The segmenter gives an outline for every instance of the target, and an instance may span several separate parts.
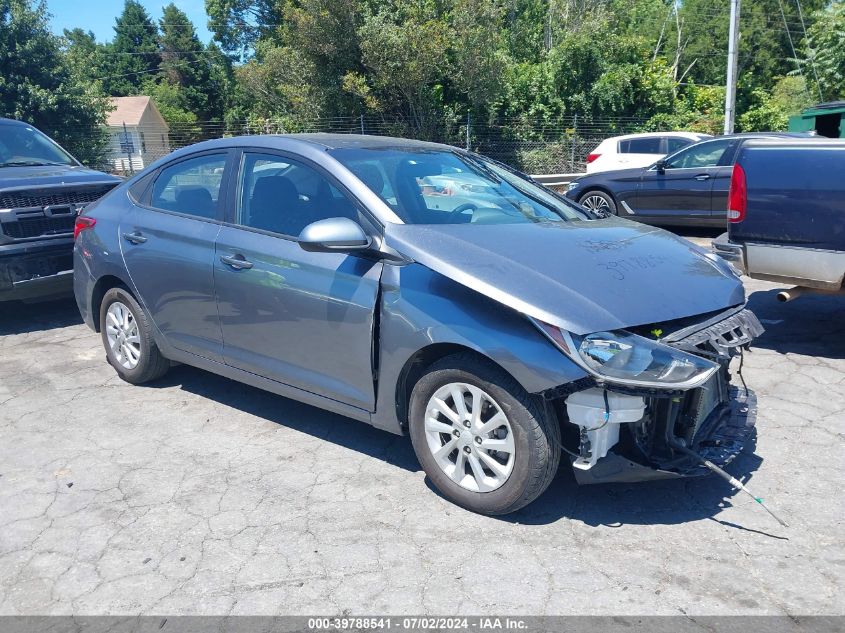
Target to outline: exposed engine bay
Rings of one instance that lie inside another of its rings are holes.
[[[765,330],[752,312],[741,306],[715,314],[634,328],[630,331],[714,362],[719,367],[702,385],[687,390],[618,385],[592,377],[546,392],[544,396],[561,421],[563,449],[570,455],[577,481],[583,483],[634,481],[708,474],[704,459],[721,468],[733,460],[753,434],[756,417],[756,397],[746,387],[741,374],[742,358],[752,340]],[[731,363],[735,358],[741,387],[731,384]]]

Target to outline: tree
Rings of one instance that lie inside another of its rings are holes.
[[[282,23],[284,0],[205,0],[206,10],[209,17],[209,26],[224,51],[238,55],[243,58],[250,56],[250,52],[254,50],[258,42],[271,36]]]
[[[715,135],[721,134],[724,126],[724,112],[725,90],[722,86],[699,86],[695,84],[687,84],[679,94],[670,112],[655,113],[643,127],[646,131],[671,130],[682,130],[705,133]]]
[[[221,113],[215,105],[220,96],[214,93],[211,77],[210,59],[205,48],[197,36],[194,26],[185,13],[171,3],[163,8],[163,15],[160,21],[160,46],[161,62],[159,67],[161,81],[168,82],[177,88],[181,96],[185,110],[191,112],[200,120],[208,120],[219,117]]]
[[[281,124],[281,128],[287,131],[294,131],[304,123],[321,115],[321,105],[324,101],[319,85],[304,78],[313,77],[316,72],[311,62],[299,51],[290,47],[275,46],[269,43],[257,50],[262,62],[254,59],[238,68],[235,73],[242,93],[241,98],[247,117],[255,123],[271,120]]]
[[[815,78],[818,77],[818,93],[822,101],[845,98],[845,2],[831,2],[826,8],[815,13],[813,23],[808,32],[808,37],[804,51],[803,70],[804,75],[815,83]]]
[[[813,101],[807,89],[805,78],[801,76],[789,76],[780,78],[773,88],[769,91],[762,88],[755,88],[752,93],[752,100],[749,108],[738,117],[738,128],[742,131],[787,131],[789,116],[799,113],[803,109],[811,105]]]
[[[497,0],[455,0],[450,17],[451,31],[450,53],[452,68],[449,78],[473,111],[481,112],[490,104],[497,101],[502,91],[504,74],[511,62],[507,50],[502,24],[506,8]]]
[[[739,48],[737,109],[739,113],[750,107],[753,100],[752,93],[757,87],[769,91],[779,78],[796,69],[795,53],[800,47],[803,31],[797,3],[778,0],[758,0],[753,3],[743,3],[740,19],[741,38]],[[702,85],[724,85],[726,77],[726,56],[729,20],[729,5],[723,0],[684,0],[680,9],[683,30],[680,59],[684,68],[690,67],[689,80]],[[825,5],[827,0],[801,0],[801,6],[808,13]]]
[[[106,46],[97,43],[93,32],[84,30],[80,28],[69,30],[65,29],[62,47],[67,64],[73,76],[80,82],[100,82],[107,66],[106,51]]]
[[[296,55],[313,70],[308,79],[321,96],[320,110],[325,112],[349,114],[362,109],[361,100],[343,88],[343,78],[350,73],[359,73],[363,70],[361,54],[359,30],[363,21],[363,3],[359,0],[301,0],[288,4],[284,12],[284,26],[278,31],[282,41],[296,51]]]
[[[157,28],[144,8],[137,0],[125,0],[123,12],[116,20],[114,29],[115,35],[107,50],[107,56],[110,61],[108,65],[108,75],[103,78],[104,89],[110,96],[122,96],[138,94],[140,86],[147,80],[146,75],[157,73],[161,62]]]
[[[55,139],[81,160],[89,164],[99,164],[108,139],[102,127],[108,105],[106,100],[94,86],[78,80],[61,50],[61,39],[50,32],[44,0],[0,0],[0,72],[0,115],[30,122]]]
[[[205,52],[210,71],[209,83],[209,110],[212,120],[219,120],[237,118],[244,118],[237,105],[240,92],[235,75],[232,60],[212,41],[206,47]]]
[[[375,13],[367,14],[359,31],[362,61],[367,74],[358,82],[374,95],[385,111],[404,120],[410,133],[424,137],[432,137],[436,125],[434,116],[441,102],[444,77],[448,75],[450,68],[446,54],[451,39],[448,25],[438,16],[435,2],[407,3],[398,1],[394,4],[383,6]]]

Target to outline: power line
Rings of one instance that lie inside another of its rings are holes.
[[[788,28],[786,30],[790,46],[797,69],[802,79],[804,79],[805,90],[809,98],[809,93],[806,89],[806,80],[803,74],[803,70],[794,45],[791,34]],[[778,0],[781,15],[784,21],[784,25],[786,25],[786,19],[782,0]]]
[[[814,58],[815,56],[814,51],[809,57],[811,65],[816,82],[817,91],[819,96],[819,100],[822,102],[823,98],[818,75]],[[796,0],[799,16],[802,26],[805,42],[807,39],[807,32],[804,24],[803,13],[800,0]]]
[[[163,72],[161,68],[156,68],[154,69],[148,69],[126,73],[94,78],[93,81],[99,81],[103,80],[130,76],[142,74]],[[194,61],[190,61],[176,62],[181,66],[196,64],[205,61],[203,60],[196,60]]]
[[[109,51],[107,55],[151,55],[174,54],[188,54],[195,55],[216,54],[220,54],[215,51],[202,50],[196,51],[172,51],[165,49],[156,49],[158,50],[145,52],[141,51]]]

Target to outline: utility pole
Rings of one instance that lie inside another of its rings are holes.
[[[731,0],[730,22],[729,33],[725,107],[724,130],[725,135],[734,133],[734,127],[736,115],[735,107],[736,97],[736,89],[738,54],[739,30],[740,0]]]
[[[471,146],[470,140],[471,130],[471,115],[469,111],[467,114],[466,127],[466,132],[465,149],[470,152]]]

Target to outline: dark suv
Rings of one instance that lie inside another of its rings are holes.
[[[122,182],[119,178],[86,168],[45,134],[24,122],[0,118],[0,301],[42,299],[72,291],[72,258],[74,222],[80,210]]]

